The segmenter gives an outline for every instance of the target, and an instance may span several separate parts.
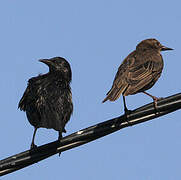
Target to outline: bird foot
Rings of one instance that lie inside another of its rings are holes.
[[[31,149],[36,149],[38,146],[33,143],[32,142],[30,149],[33,150]]]
[[[62,134],[63,133],[59,132],[59,135],[58,140],[60,145],[62,143],[60,142],[62,138]],[[60,151],[59,154],[59,158],[61,154],[61,153]]]
[[[164,98],[158,98],[146,92],[142,92],[145,94],[149,96],[153,99],[154,103],[154,107],[156,111],[156,113],[158,113],[158,109],[157,102],[162,99]]]
[[[132,111],[127,109],[127,108],[124,109],[125,113],[126,121],[127,122],[130,127],[131,125],[129,121],[128,122],[129,116],[130,115]]]
[[[61,144],[60,141],[62,139],[62,135],[60,138],[60,135],[58,139],[59,143],[60,144]],[[61,153],[60,151],[59,154],[59,158],[61,154]]]
[[[161,97],[162,98],[158,98],[154,96],[152,97],[154,102],[152,103],[154,103],[154,107],[156,111],[156,114],[159,113],[158,111],[158,107],[157,104],[159,100],[164,99]]]
[[[125,110],[125,115],[130,115],[132,111],[132,110],[125,109],[124,112]]]

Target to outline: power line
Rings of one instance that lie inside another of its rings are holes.
[[[136,109],[132,111],[127,116],[123,115],[101,123],[95,125],[78,131],[72,134],[62,138],[61,142],[56,141],[40,146],[36,149],[32,150],[28,150],[12,156],[7,158],[0,161],[0,176],[2,176],[18,170],[47,158],[57,153],[65,151],[84,144],[102,137],[112,133],[126,127],[134,125],[159,117],[177,110],[181,108],[181,93],[179,93],[163,99],[158,102],[158,107],[156,111],[153,104],[153,103],[148,104]]]

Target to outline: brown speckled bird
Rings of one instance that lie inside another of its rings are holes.
[[[163,68],[163,59],[161,54],[160,53],[161,51],[172,50],[174,50],[173,49],[163,46],[158,40],[154,39],[147,39],[142,41],[136,46],[136,50],[129,54],[124,60],[118,69],[117,73],[114,80],[112,87],[108,93],[107,92],[107,96],[103,101],[103,103],[108,100],[113,101],[117,100],[120,96],[121,94],[123,95],[124,109],[126,114],[128,111],[127,106],[126,108],[125,96],[132,95],[137,93],[142,92],[149,96],[153,99],[155,108],[157,107],[157,104],[158,98],[146,92],[145,91],[151,88],[156,82],[160,76]]]

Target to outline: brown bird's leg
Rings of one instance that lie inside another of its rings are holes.
[[[34,131],[31,145],[31,149],[33,149],[37,147],[34,143],[34,139],[35,139],[36,132],[38,128],[35,127]]]
[[[130,125],[129,121],[128,120],[128,116],[131,112],[131,110],[128,110],[127,106],[126,105],[125,96],[123,95],[124,108],[125,114],[127,120],[126,120],[129,125]]]
[[[123,96],[124,109],[126,115],[127,113],[129,110],[128,110],[126,105],[125,96]]]
[[[62,132],[59,131],[59,135],[58,140],[59,142],[62,138]],[[59,152],[59,157],[61,153],[62,152]]]
[[[154,103],[155,110],[157,110],[158,106],[157,108],[157,102],[159,99],[163,99],[162,98],[158,98],[146,92],[142,92],[145,94],[149,96],[153,99]]]

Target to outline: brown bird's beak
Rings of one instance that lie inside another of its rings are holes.
[[[171,48],[167,48],[169,47],[162,46],[161,51],[174,50]]]
[[[48,59],[40,59],[39,61],[49,66],[50,65],[52,64],[52,61]]]

